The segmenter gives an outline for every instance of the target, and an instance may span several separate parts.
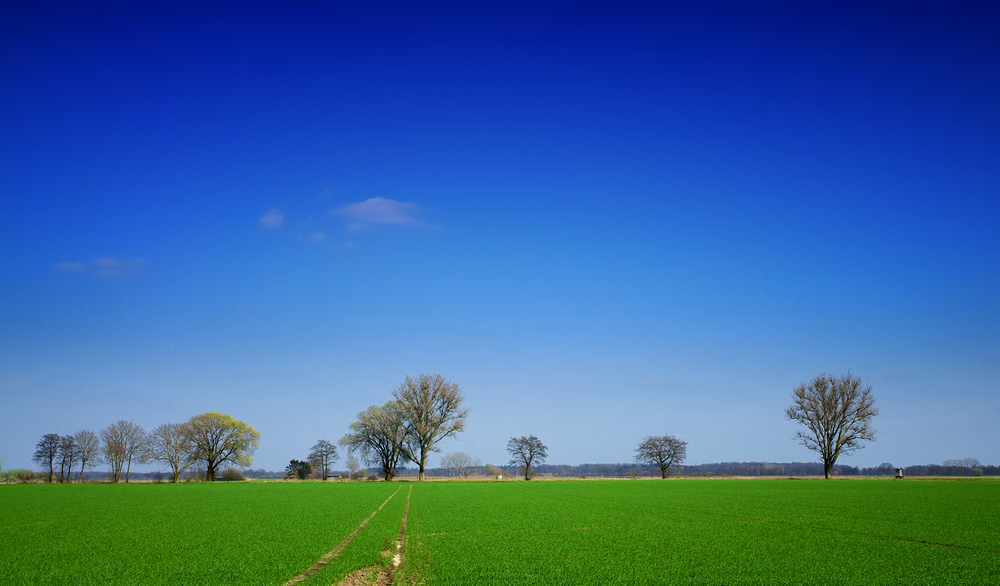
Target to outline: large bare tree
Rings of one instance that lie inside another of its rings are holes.
[[[463,430],[470,409],[463,407],[464,398],[459,386],[444,379],[440,374],[434,375],[421,374],[416,378],[407,376],[403,383],[394,391],[394,396],[401,409],[404,425],[406,457],[418,465],[419,473],[418,479],[423,482],[427,458],[430,452],[439,450],[436,446],[440,441]]]
[[[686,450],[687,442],[670,435],[646,436],[636,449],[635,461],[640,464],[648,466],[657,465],[661,473],[661,478],[665,479],[671,466],[681,464],[686,457]]]
[[[100,463],[100,440],[97,434],[89,430],[81,430],[74,435],[77,452],[77,456],[81,467],[78,480],[82,482],[85,469],[88,464],[94,465]]]
[[[536,436],[532,435],[531,436],[511,437],[507,446],[507,451],[511,454],[510,464],[516,466],[523,467],[524,471],[525,480],[530,480],[533,475],[532,465],[535,463],[542,463],[547,457],[547,447]]]
[[[878,413],[870,385],[862,385],[861,379],[848,373],[842,376],[835,376],[823,373],[811,381],[795,387],[792,394],[793,402],[785,411],[785,416],[806,426],[806,431],[799,430],[794,436],[808,449],[818,452],[823,460],[825,476],[828,480],[839,456],[853,452],[864,447],[861,442],[875,440],[875,430],[872,426],[872,420]]]
[[[120,420],[101,430],[102,450],[105,460],[111,467],[112,482],[116,483],[120,481],[123,471],[126,484],[129,480],[131,462],[141,463],[145,462],[147,457],[147,435],[141,426],[130,421]]]
[[[398,402],[393,400],[381,406],[373,405],[358,414],[358,420],[350,424],[351,431],[340,439],[339,443],[348,449],[349,454],[358,453],[367,465],[380,465],[385,481],[391,481],[400,460],[406,458],[404,450],[405,433],[402,410]]]
[[[186,424],[172,423],[167,423],[159,425],[149,436],[149,454],[151,459],[166,463],[170,466],[173,484],[179,482],[180,475],[194,462],[195,447],[190,435],[186,431]]]
[[[47,482],[52,482],[54,475],[54,463],[58,456],[62,437],[58,434],[51,433],[43,435],[36,445],[36,450],[33,455],[33,461],[42,466],[48,465],[49,470],[48,478]]]
[[[320,473],[324,482],[329,476],[332,465],[339,458],[336,445],[326,439],[321,439],[314,444],[308,457],[308,461],[312,466],[313,469]]]
[[[228,415],[214,412],[208,412],[203,414],[194,416],[185,424],[183,430],[193,446],[193,460],[205,461],[206,469],[206,479],[210,481],[214,480],[219,467],[226,462],[246,468],[252,464],[252,455],[259,446],[260,433],[247,424]]]

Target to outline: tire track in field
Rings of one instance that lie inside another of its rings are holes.
[[[366,525],[399,491],[402,487],[400,486],[367,518],[360,524],[358,528],[347,537],[333,550],[325,554],[312,566],[303,572],[287,581],[281,586],[291,586],[300,582],[309,576],[323,568],[325,565],[338,556],[341,552],[354,537],[361,532]],[[407,508],[409,501],[409,495],[407,501]],[[406,514],[404,511],[404,524]]]
[[[407,499],[402,518],[400,533],[396,543],[396,551],[393,557],[391,565],[388,571],[391,580],[392,575],[398,568],[401,564],[402,560],[402,556],[401,554],[406,534],[406,524],[408,512],[413,485],[411,484],[408,492]]]

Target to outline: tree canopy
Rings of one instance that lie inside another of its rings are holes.
[[[860,378],[849,373],[839,377],[823,373],[808,383],[803,383],[793,389],[793,403],[785,411],[786,418],[797,421],[807,427],[806,431],[799,430],[795,436],[807,449],[819,452],[824,464],[825,477],[829,479],[833,468],[839,456],[863,448],[863,441],[874,441],[876,431],[871,424],[872,420],[878,413],[870,385],[862,385]]]
[[[315,470],[319,471],[321,477],[324,481],[328,478],[333,463],[339,458],[336,445],[326,439],[321,439],[314,444],[308,457],[308,461]]]
[[[260,434],[253,427],[226,414],[209,412],[192,417],[185,425],[184,432],[192,446],[192,459],[204,461],[206,466],[206,478],[213,481],[219,468],[225,461],[245,468],[251,466],[253,454],[259,446]]]
[[[687,442],[670,435],[646,436],[636,449],[636,463],[649,466],[655,465],[659,467],[661,474],[661,478],[665,479],[671,466],[682,463],[686,457],[686,450]]]
[[[381,406],[374,405],[359,413],[357,421],[350,424],[351,431],[340,439],[339,443],[347,448],[350,453],[358,453],[367,465],[380,465],[386,482],[393,479],[398,462],[405,457],[404,450],[405,433],[401,408],[397,401],[391,400]]]
[[[512,465],[523,467],[524,471],[525,480],[530,480],[533,474],[532,464],[544,462],[547,457],[547,448],[535,435],[529,436],[511,437],[507,446],[507,450],[511,456],[510,463]]]
[[[399,406],[404,426],[404,447],[406,458],[418,465],[419,471],[418,479],[423,482],[427,458],[430,452],[437,451],[436,445],[445,438],[454,435],[463,430],[470,409],[463,407],[464,398],[459,386],[443,378],[440,374],[434,375],[421,374],[416,378],[407,376],[403,383],[394,391],[394,396]]]

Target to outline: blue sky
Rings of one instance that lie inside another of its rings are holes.
[[[99,8],[35,2],[0,6],[0,390],[6,415],[0,438],[4,466],[28,467],[35,442],[45,433],[67,434],[128,418],[149,429],[207,411],[226,412],[255,426],[263,436],[253,466],[279,470],[321,438],[337,441],[362,409],[385,401],[408,374],[440,373],[463,388],[471,414],[465,434],[440,446],[502,464],[508,437],[535,434],[549,446],[551,463],[630,462],[643,435],[670,433],[689,441],[688,462],[817,460],[792,439],[796,426],[782,418],[793,386],[823,372],[854,373],[873,386],[879,408],[877,441],[840,462],[855,465],[934,463],[965,456],[1000,463],[995,423],[1000,413],[1000,76],[1000,11],[983,3],[885,3],[876,8],[830,4],[569,5],[520,3],[386,3],[204,6],[111,4]]]

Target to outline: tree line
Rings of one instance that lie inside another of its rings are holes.
[[[102,463],[109,464],[111,482],[130,481],[131,465],[156,461],[166,464],[171,468],[172,481],[176,483],[183,472],[196,463],[204,464],[206,480],[214,480],[222,465],[228,463],[247,468],[251,463],[253,454],[259,446],[260,434],[252,427],[225,414],[209,412],[194,416],[185,423],[165,423],[148,432],[136,423],[125,420],[116,421],[97,433],[87,429],[65,437],[55,433],[44,434],[36,445],[32,461],[48,469],[47,482],[70,482],[74,466],[79,466],[78,481],[82,480],[86,468]]]

